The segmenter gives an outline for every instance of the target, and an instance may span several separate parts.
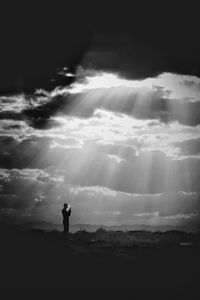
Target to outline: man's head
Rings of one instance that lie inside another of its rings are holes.
[[[63,206],[65,210],[66,209],[68,208],[68,204],[66,203],[65,202]]]

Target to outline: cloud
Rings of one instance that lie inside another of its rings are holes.
[[[164,218],[169,220],[173,219],[177,220],[178,219],[189,219],[194,217],[198,217],[200,216],[200,212],[193,212],[195,213],[182,214],[178,214],[164,217]]]
[[[6,168],[25,168],[32,165],[33,167],[34,162],[36,159],[38,155],[39,151],[43,151],[46,146],[46,142],[44,138],[42,142],[41,139],[39,144],[37,141],[37,139],[35,139],[35,143],[33,137],[31,140],[31,138],[20,141],[12,137],[0,137],[0,142],[1,146],[0,153],[0,163],[1,167]]]
[[[116,191],[110,189],[105,187],[99,186],[74,186],[70,187],[70,193],[76,195],[80,193],[89,193],[91,195],[95,195],[93,196],[100,194],[102,195],[115,197],[117,193],[116,192]]]
[[[121,158],[120,157],[116,155],[108,154],[108,157],[112,160],[113,160],[117,163],[119,163],[123,161],[125,161],[125,159]]]
[[[50,205],[54,201],[55,194],[57,199],[59,192],[59,185],[63,183],[63,176],[55,174],[51,173],[51,174],[44,170],[38,169],[9,169],[11,170],[4,169],[0,169],[0,183],[2,184],[2,188],[0,191],[0,196],[1,200],[0,205],[0,210],[5,209],[10,209],[19,210],[19,217],[22,216],[23,218],[23,209],[28,210],[30,215],[34,217],[34,210],[38,207]]]
[[[67,200],[73,206],[73,213],[72,222],[94,223],[105,224],[110,221],[120,224],[133,224],[139,222],[144,222],[151,219],[152,223],[159,219],[161,223],[166,221],[188,219],[196,215],[200,211],[199,200],[199,192],[191,192],[183,189],[178,191],[158,193],[141,193],[135,193],[137,189],[125,191],[101,185],[92,185],[92,182],[87,178],[91,185],[82,185],[68,182],[68,170],[64,173],[53,168],[48,170],[34,169],[2,169],[0,173],[0,184],[2,187],[0,191],[1,202],[0,206],[1,214],[16,215],[21,218],[29,216],[31,219],[48,220],[59,222],[59,212],[63,202]],[[92,173],[93,177],[95,177],[95,173]]]
[[[179,190],[194,191],[199,191],[199,172],[200,160],[193,157],[189,157],[185,156],[183,160],[180,160],[181,156],[180,151],[174,153],[173,144],[170,140],[162,141],[153,139],[141,135],[132,139],[112,139],[112,144],[108,139],[104,144],[104,139],[96,140],[88,140],[83,138],[70,138],[66,136],[61,139],[53,133],[48,136],[37,136],[31,135],[21,140],[5,136],[0,139],[1,148],[0,153],[0,157],[1,167],[5,169],[16,169],[33,168],[53,170],[58,170],[64,178],[65,182],[85,186],[104,186],[113,190],[122,191],[128,193],[148,193],[153,194],[171,190],[175,191]]]
[[[139,221],[141,225],[151,221],[158,224],[170,224],[170,221],[178,222],[195,217],[198,217],[199,213],[199,194],[194,193],[192,194],[180,194],[179,192],[173,193],[153,194],[129,194],[117,191],[113,191],[111,198],[110,195],[111,190],[93,186],[89,187],[71,186],[68,198],[76,214],[79,210],[82,214],[80,219],[84,222],[87,220],[92,223],[103,224],[110,222],[117,224],[137,224]]]
[[[159,217],[159,212],[155,212],[151,213],[133,213],[134,218],[135,217],[144,218],[156,217]]]
[[[62,109],[62,114],[80,117],[81,118],[89,118],[99,109],[129,115],[137,119],[148,120],[148,119],[157,120],[166,123],[177,121],[181,124],[191,126],[196,126],[200,124],[199,114],[197,113],[200,108],[200,101],[192,101],[186,97],[184,93],[180,98],[176,98],[166,97],[166,93],[165,89],[158,86],[146,87],[145,86],[141,87],[126,87],[121,86],[113,87],[105,87],[91,88],[87,89],[87,83],[84,90],[78,93],[74,93],[66,97],[66,106]],[[178,89],[175,93],[179,93]],[[134,80],[132,85],[134,86]],[[76,91],[76,84],[75,89]]]
[[[58,126],[60,124],[55,121],[49,119],[51,116],[57,113],[57,111],[62,111],[63,106],[67,106],[68,102],[67,97],[60,96],[58,95],[54,97],[49,96],[44,97],[44,101],[40,101],[40,96],[32,96],[32,98],[29,98],[23,95],[17,95],[12,97],[3,97],[3,102],[0,108],[0,120],[7,120],[24,121],[28,123],[32,127],[40,129],[44,129]]]
[[[130,116],[139,120],[148,120],[157,121],[168,124],[176,121],[181,124],[194,127],[200,124],[200,120],[198,112],[200,108],[200,102],[196,93],[193,88],[187,88],[183,89],[185,78],[193,80],[193,82],[198,82],[199,78],[192,76],[182,76],[175,74],[162,74],[155,78],[150,78],[142,81],[128,80],[119,77],[115,74],[103,73],[95,73],[87,78],[87,70],[83,72],[83,83],[76,82],[69,87],[61,89],[56,89],[50,93],[45,93],[41,100],[41,95],[36,92],[33,96],[29,96],[18,95],[11,97],[2,97],[3,101],[0,110],[0,120],[15,120],[15,122],[26,122],[28,126],[42,130],[61,126],[58,120],[58,116],[71,116],[83,119],[88,119],[95,115],[98,116],[97,111],[109,111],[115,113],[119,113]],[[96,88],[94,84],[97,84]]]
[[[83,143],[80,139],[72,138],[67,138],[62,140],[57,138],[58,142],[54,139],[50,146],[50,148],[53,148],[57,147],[65,149],[71,149],[78,148],[82,148],[83,144]]]
[[[48,122],[52,114],[56,114],[58,110],[59,111],[63,109],[63,107],[67,105],[67,96],[63,97],[62,97],[58,95],[58,96],[48,99],[47,97],[47,101],[43,104],[42,105],[31,108],[31,107],[27,109],[23,110],[23,114],[25,119],[26,118],[30,125],[31,125],[37,128],[46,128],[50,127]],[[55,127],[55,122],[54,125]]]
[[[200,139],[198,138],[196,139],[191,139],[180,142],[178,142],[174,143],[175,146],[179,148],[180,154],[180,156],[186,156],[184,157],[191,156],[199,156],[200,154]]]

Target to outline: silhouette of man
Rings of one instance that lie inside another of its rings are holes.
[[[70,205],[69,205],[66,203],[65,202],[62,210],[63,219],[64,233],[67,234],[69,233],[69,217],[71,214],[71,209]]]

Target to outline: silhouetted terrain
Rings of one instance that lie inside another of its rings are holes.
[[[81,230],[85,230],[89,232],[93,232],[99,229],[100,228],[102,228],[108,231],[112,230],[117,231],[119,230],[124,231],[130,231],[134,230],[141,231],[153,231],[151,232],[159,231],[163,232],[168,231],[172,231],[176,230],[177,231],[192,232],[196,232],[200,231],[200,226],[197,224],[186,222],[188,223],[184,226],[160,225],[147,225],[143,224],[137,225],[117,225],[109,226],[94,224],[70,224],[70,232],[74,233],[75,232]],[[19,225],[19,221],[17,226],[21,229],[32,229],[30,228],[41,229],[47,231],[51,231],[57,229],[55,230],[62,231],[63,229],[63,225],[61,224],[57,224],[43,221],[41,222],[26,222]]]
[[[122,300],[127,299],[126,295],[132,295],[131,299],[148,298],[152,296],[161,299],[176,299],[180,295],[185,299],[193,299],[199,294],[200,240],[200,233],[191,234],[175,231],[163,232],[133,231],[126,232],[118,231],[107,231],[101,228],[95,232],[79,231],[69,235],[68,240],[61,232],[55,231],[47,232],[37,229],[22,231],[11,226],[0,225],[1,251],[1,264],[0,273],[1,295],[17,295],[22,292],[29,299],[31,295],[38,298],[42,295],[57,297],[65,293],[67,299],[74,299],[70,296],[84,296],[96,299],[99,295],[102,299],[120,296]]]

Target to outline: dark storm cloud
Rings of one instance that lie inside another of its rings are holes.
[[[93,42],[91,48],[85,55],[82,60],[81,65],[85,68],[91,68],[97,70],[117,73],[118,74],[123,77],[131,79],[142,79],[148,77],[153,77],[159,74],[164,71],[174,71],[172,68],[168,67],[163,54],[159,52],[159,49],[153,49],[150,45],[146,45],[134,39],[130,36],[125,36],[125,38],[121,32],[121,35],[114,36],[110,35],[104,35],[95,37]]]
[[[157,1],[135,1],[128,5],[118,4],[112,1],[97,4],[91,1],[77,4],[71,2],[43,5],[32,5],[30,1],[26,4],[12,3],[12,7],[8,4],[2,5],[1,9],[2,15],[1,20],[0,79],[0,93],[19,91],[32,91],[36,88],[45,88],[50,90],[59,85],[67,85],[74,81],[73,77],[68,77],[56,75],[58,69],[68,66],[68,72],[74,73],[77,67],[81,62],[86,65],[91,65],[99,69],[115,71],[127,77],[138,78],[153,76],[165,71],[188,74],[199,74],[199,47],[198,43],[199,27],[198,9],[195,2],[180,5],[174,1],[168,1],[164,3]]]
[[[107,18],[102,18],[101,31],[97,32],[92,41],[91,45],[82,62],[83,66],[106,71],[116,72],[125,77],[132,78],[141,78],[154,76],[166,71],[185,74],[199,74],[200,61],[198,55],[199,50],[198,39],[199,22],[197,14],[195,11],[196,5],[181,4],[181,8],[176,2],[169,1],[163,4],[157,1],[145,2],[140,1],[140,3],[134,2],[131,8],[128,6],[121,7],[113,6],[113,17],[107,27]]]
[[[82,66],[86,68],[91,68],[96,70],[112,72],[116,73],[123,77],[130,79],[143,79],[149,77],[154,77],[163,72],[167,72],[183,74],[199,75],[199,69],[200,63],[196,53],[195,57],[188,57],[193,54],[185,51],[185,47],[181,48],[182,45],[174,44],[173,37],[174,39],[173,33],[169,34],[168,39],[162,39],[162,33],[160,32],[161,41],[159,45],[157,41],[153,41],[152,44],[142,39],[142,37],[134,38],[130,33],[129,35],[117,34],[116,36],[107,34],[96,36],[94,39],[90,49],[86,52],[81,63]],[[196,43],[195,47],[197,47],[197,40],[193,41]],[[172,50],[176,49],[176,51]]]

